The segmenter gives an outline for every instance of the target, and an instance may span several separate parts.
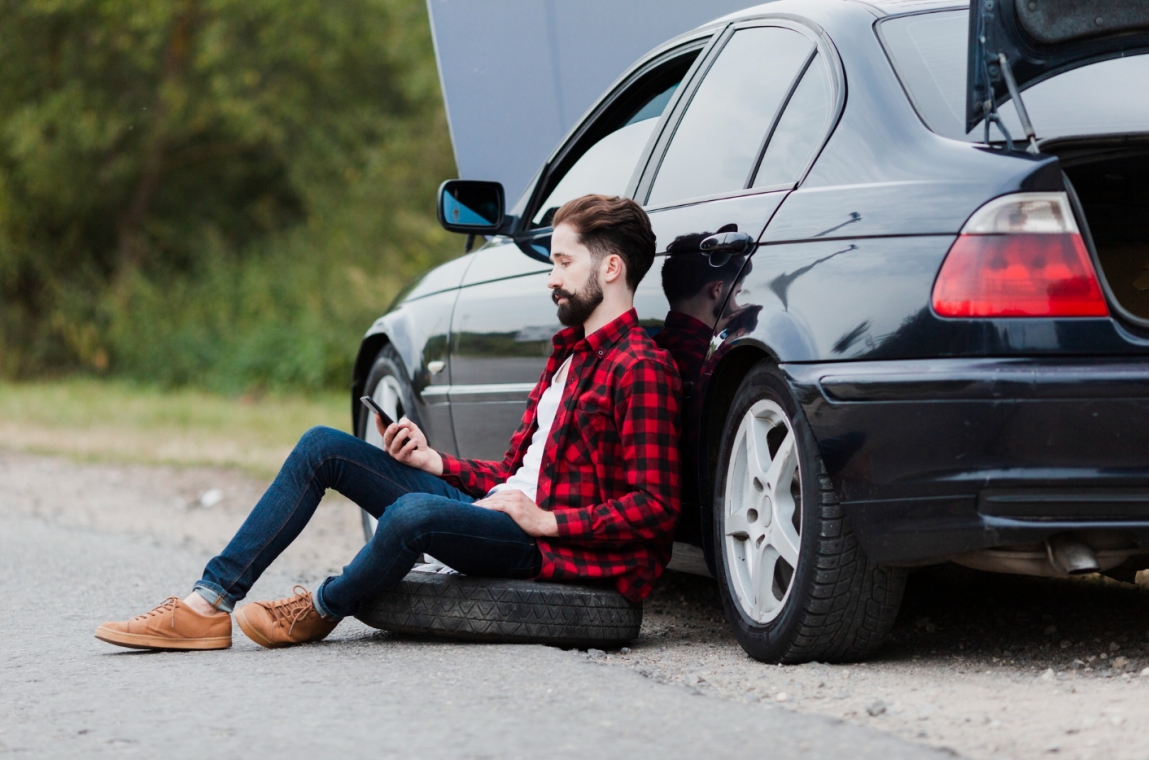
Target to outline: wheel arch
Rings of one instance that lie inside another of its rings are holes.
[[[384,331],[373,333],[369,332],[361,342],[354,364],[352,380],[350,390],[350,409],[352,430],[356,430],[360,406],[359,399],[362,395],[368,375],[380,350],[386,345],[393,344],[390,336]]]
[[[429,375],[424,365],[423,351],[426,341],[425,331],[420,329],[420,319],[426,319],[428,305],[434,310],[432,299],[419,299],[413,303],[407,302],[392,307],[390,311],[377,319],[367,331],[362,341],[355,361],[351,386],[351,415],[354,423],[363,389],[376,357],[384,346],[391,345],[399,356],[401,363],[417,399],[425,386],[429,384]]]
[[[728,413],[739,386],[751,369],[764,359],[778,363],[777,357],[766,345],[755,342],[745,342],[728,347],[714,365],[706,381],[699,416],[700,423],[697,457],[700,518],[704,553],[708,567],[713,575],[716,571],[716,556],[713,543],[713,500],[715,469],[717,465],[718,452]]]

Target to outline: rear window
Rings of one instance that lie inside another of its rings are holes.
[[[983,124],[967,134],[964,130],[968,41],[968,13],[967,9],[893,17],[880,23],[879,34],[898,75],[923,121],[932,131],[947,137],[979,142],[985,138]],[[1149,99],[1143,95],[1149,91],[1149,56],[1139,55],[1093,63],[1055,76],[1024,90],[1022,96],[1039,139],[1055,137],[1149,131]],[[1000,114],[1015,141],[1025,139],[1014,106],[1008,100],[998,105]],[[1004,139],[995,127],[991,127],[991,141]]]

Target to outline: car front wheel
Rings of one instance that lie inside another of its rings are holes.
[[[743,649],[757,660],[778,663],[817,661],[836,662],[863,659],[878,649],[892,628],[904,587],[905,570],[880,567],[869,561],[849,527],[818,452],[813,435],[780,370],[766,360],[750,370],[737,391],[724,429],[715,481],[714,537],[721,563],[719,582],[726,614]]]
[[[414,412],[414,395],[401,360],[394,348],[388,344],[380,350],[364,384],[364,395],[370,395],[392,419],[398,420],[406,416],[419,426],[420,422]],[[365,406],[360,405],[356,431],[358,436],[373,445],[383,448],[383,441],[374,422],[373,416]],[[378,521],[364,510],[361,515],[365,540],[371,541]]]

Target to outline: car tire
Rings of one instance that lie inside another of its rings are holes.
[[[414,393],[405,368],[399,354],[390,344],[386,344],[379,351],[363,386],[363,395],[371,396],[395,421],[405,416],[421,427],[421,421],[418,416]],[[375,427],[371,412],[360,403],[355,432],[358,437],[381,448],[382,439]],[[371,541],[378,521],[365,511],[361,515],[365,540]]]
[[[771,663],[838,662],[862,660],[879,649],[892,628],[905,586],[905,569],[880,567],[867,558],[848,523],[820,457],[813,434],[782,373],[772,362],[762,361],[742,381],[733,400],[721,442],[715,480],[713,535],[719,584],[724,608],[737,640],[752,658]]]
[[[470,641],[544,644],[567,647],[619,647],[635,639],[641,629],[642,605],[631,603],[612,589],[596,586],[416,572],[410,573],[394,588],[360,606],[356,617],[369,626],[401,634]]]

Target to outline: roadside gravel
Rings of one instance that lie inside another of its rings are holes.
[[[0,450],[0,510],[7,514],[39,518],[55,525],[90,529],[102,533],[129,533],[157,547],[174,543],[191,551],[215,554],[229,540],[270,482],[249,476],[238,469],[91,463],[79,463],[64,457],[48,457]],[[295,582],[313,585],[339,570],[362,546],[362,532],[358,508],[336,493],[327,495],[316,515],[299,539],[280,557],[279,564],[290,568]],[[162,589],[157,603],[169,594],[185,595],[196,578],[190,578],[186,589]],[[291,588],[276,588],[265,592],[283,596]],[[252,592],[264,591],[260,584]]]
[[[713,580],[669,572],[646,605],[642,636],[627,649],[611,652],[571,652],[568,656],[632,669],[649,678],[723,700],[753,702],[841,719],[973,758],[1143,758],[1149,756],[1149,679],[1138,674],[1149,665],[1149,597],[1144,589],[1096,577],[1067,581],[998,576],[946,566],[913,573],[891,643],[871,662],[842,666],[822,664],[782,667],[760,664],[747,657],[729,634]],[[104,533],[131,535],[142,544],[161,548],[175,544],[201,553],[218,550],[240,523],[267,483],[232,470],[76,463],[67,459],[0,451],[0,513]],[[358,511],[334,494],[325,500],[311,525],[276,565],[277,576],[255,586],[253,599],[285,594],[285,579],[312,587],[347,561],[361,545]],[[155,588],[156,602],[185,588]],[[149,578],[124,579],[134,589],[149,586]]]
[[[1032,758],[1047,757],[1128,759],[1149,757],[1149,678],[1138,674],[1149,665],[1149,595],[1143,588],[1095,576],[1072,581],[994,575],[948,565],[917,571],[910,576],[906,597],[889,644],[870,662],[847,665],[810,664],[784,667],[758,664],[745,655],[729,633],[714,580],[670,573],[646,605],[643,634],[626,652],[605,654],[601,661],[628,666],[661,682],[681,683],[700,692],[732,700],[771,702],[791,709],[835,717],[976,758]]]

